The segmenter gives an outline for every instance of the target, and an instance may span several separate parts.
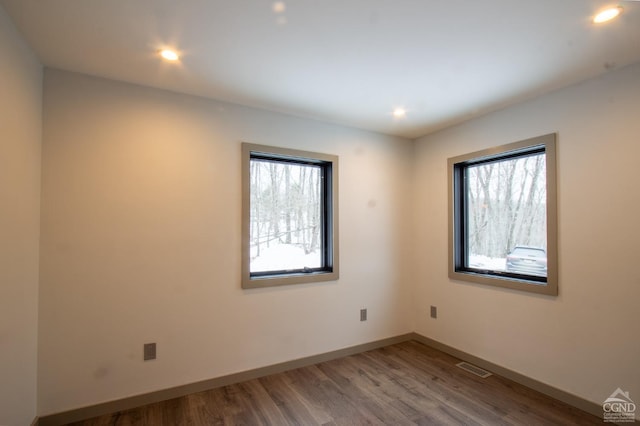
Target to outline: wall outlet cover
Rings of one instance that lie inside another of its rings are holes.
[[[145,361],[150,360],[156,359],[156,343],[145,343],[144,346],[143,352],[144,354],[143,358]]]

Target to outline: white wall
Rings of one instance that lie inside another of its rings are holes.
[[[0,341],[0,425],[22,425],[31,423],[36,414],[37,327],[40,178],[40,164],[42,112],[42,67],[17,32],[4,10],[0,5],[0,96]]]
[[[416,332],[599,404],[618,387],[631,392],[631,398],[640,399],[640,308],[640,274],[636,268],[640,253],[640,181],[638,174],[640,154],[640,63],[585,82],[417,140],[415,186],[417,239],[415,243],[416,286],[415,291]],[[549,297],[452,281],[447,278],[447,158],[552,132],[558,132],[559,280],[559,297]],[[429,305],[438,306],[438,320],[429,319]]]
[[[45,70],[39,372],[39,415],[45,415],[82,406],[185,384],[411,332],[408,287],[402,286],[408,266],[407,251],[410,223],[406,220],[411,174],[408,167],[413,149],[410,141],[229,104],[59,71]],[[240,145],[241,141],[337,154],[340,158],[340,281],[247,291],[240,288]],[[153,341],[158,343],[158,360],[142,362],[142,344]],[[359,322],[359,309],[369,309],[369,321]]]

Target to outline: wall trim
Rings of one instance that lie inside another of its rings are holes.
[[[184,396],[193,393],[200,392],[295,369],[352,355],[415,339],[413,333],[409,333],[393,337],[353,346],[329,352],[293,360],[273,365],[258,368],[189,384],[106,402],[40,417],[37,426],[59,426],[88,419],[99,416],[142,406]]]
[[[462,360],[472,363],[497,375],[505,378],[541,393],[598,417],[602,418],[603,413],[602,406],[598,404],[557,388],[488,361],[414,332],[412,339],[428,346],[446,353]]]
[[[59,426],[88,419],[99,416],[142,406],[184,396],[193,393],[200,392],[295,369],[352,355],[407,341],[414,340],[432,348],[439,350],[461,360],[472,363],[493,373],[508,379],[598,417],[602,417],[602,407],[598,404],[587,400],[488,361],[414,332],[349,347],[325,353],[297,359],[202,381],[120,399],[35,418],[31,426]]]

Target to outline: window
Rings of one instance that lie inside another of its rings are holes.
[[[449,181],[449,277],[454,279],[538,293],[557,295],[557,277],[555,149],[555,133],[499,147],[448,159]]]
[[[251,288],[334,280],[338,278],[338,158],[331,155],[242,143],[243,166],[242,275],[242,288]]]

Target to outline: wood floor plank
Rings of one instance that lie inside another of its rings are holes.
[[[129,426],[274,425],[278,426],[299,425],[353,426],[358,425],[562,425],[601,425],[603,420],[506,379],[495,375],[483,379],[454,366],[460,360],[415,341],[409,341],[351,356],[215,389],[75,423],[71,426]]]
[[[295,391],[303,398],[310,403],[324,412],[330,414],[336,424],[343,424],[343,419],[357,419],[360,421],[366,418],[370,418],[371,424],[381,424],[375,422],[375,417],[371,415],[361,407],[357,407],[351,400],[351,399],[336,383],[329,379],[320,381],[313,386],[309,386],[305,383],[308,376],[305,369],[298,369],[285,373],[287,376],[297,378],[293,381]]]
[[[398,417],[397,423],[404,424],[412,424],[412,419],[419,417],[424,410],[429,410],[437,408],[438,402],[431,398],[426,398],[420,394],[416,394],[404,386],[398,386],[398,381],[394,381],[384,370],[365,368],[366,354],[360,357],[355,357],[344,360],[347,366],[351,364],[346,370],[351,378],[354,386],[364,390],[372,401],[386,410],[388,415],[394,415]]]
[[[500,414],[494,413],[491,409],[468,397],[460,389],[460,384],[451,379],[449,371],[441,371],[434,368],[425,369],[419,368],[417,360],[413,363],[405,362],[397,356],[397,351],[393,348],[384,348],[386,356],[381,359],[372,356],[368,353],[362,355],[369,357],[363,368],[376,367],[371,373],[382,379],[388,374],[390,383],[386,386],[392,394],[403,396],[411,403],[416,405],[422,411],[426,411],[429,407],[424,407],[425,402],[430,400],[435,401],[439,405],[450,405],[463,416],[472,419],[481,419],[480,424],[502,425],[507,424]],[[455,405],[450,404],[450,401],[456,401]],[[386,373],[394,370],[396,374]]]
[[[353,400],[355,404],[364,408],[384,424],[409,425],[413,424],[408,416],[403,411],[391,404],[397,400],[392,396],[387,394],[377,381],[368,375],[362,370],[357,368],[358,363],[355,358],[349,357],[337,362],[326,363],[320,366],[326,374],[332,380]]]
[[[321,424],[320,421],[325,419],[325,415],[317,410],[308,408],[309,404],[302,400],[300,396],[289,384],[284,373],[277,375],[269,376],[259,379],[259,381],[266,391],[274,403],[286,419],[289,425],[316,424]],[[329,417],[327,421],[332,419]]]

